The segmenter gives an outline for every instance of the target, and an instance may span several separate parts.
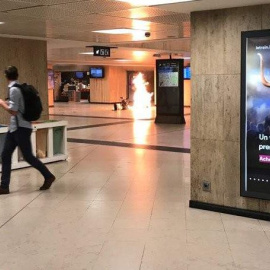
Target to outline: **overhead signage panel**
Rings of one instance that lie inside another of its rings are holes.
[[[110,57],[110,47],[103,47],[99,46],[95,46],[93,47],[94,51],[94,56],[105,57]]]

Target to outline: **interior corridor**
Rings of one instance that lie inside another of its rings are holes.
[[[113,105],[95,105],[71,103],[57,105],[50,109],[50,119],[68,120],[68,161],[50,164],[49,167],[57,177],[57,181],[49,191],[42,192],[38,190],[43,178],[32,168],[13,171],[10,196],[0,196],[0,270],[152,270],[268,270],[270,265],[270,223],[251,219],[192,209],[188,207],[190,196],[190,109],[186,109],[186,125],[154,125],[154,108],[134,120],[132,111],[112,111]]]

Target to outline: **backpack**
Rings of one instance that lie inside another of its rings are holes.
[[[23,114],[22,115],[25,120],[30,122],[31,121],[35,121],[39,119],[41,115],[43,109],[41,100],[38,91],[31,85],[25,83],[23,84],[15,84],[14,86],[19,88],[21,91],[24,101],[24,106],[25,110]]]

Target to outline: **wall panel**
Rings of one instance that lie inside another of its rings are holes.
[[[7,98],[7,84],[3,73],[6,67],[10,65],[14,65],[18,68],[20,76],[19,79],[20,83],[26,82],[35,86],[39,91],[42,100],[43,106],[43,117],[48,117],[48,88],[47,59],[47,45],[45,41],[26,40],[22,39],[0,38],[0,98]],[[1,109],[0,114],[1,123],[8,123],[9,115]]]
[[[240,103],[241,89],[240,82],[241,76],[240,72],[241,62],[241,31],[258,30],[270,27],[269,13],[270,5],[260,5],[256,6],[210,11],[195,12],[191,14],[191,25],[192,31],[191,52],[192,58],[191,62],[192,70],[192,96],[191,151],[191,200],[251,210],[270,212],[270,202],[256,199],[240,197]],[[210,181],[212,185],[211,193],[204,192],[201,185],[204,180]]]
[[[91,102],[111,103],[120,101],[120,97],[122,97],[126,98],[127,96],[127,74],[125,69],[121,67],[105,67],[105,78],[101,79],[91,79],[90,83],[91,95]]]
[[[191,106],[191,81],[189,80],[184,80],[184,106]]]

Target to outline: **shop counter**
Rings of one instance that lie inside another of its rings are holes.
[[[81,99],[91,100],[90,99],[90,89],[86,88],[81,90],[80,89],[81,95]]]

